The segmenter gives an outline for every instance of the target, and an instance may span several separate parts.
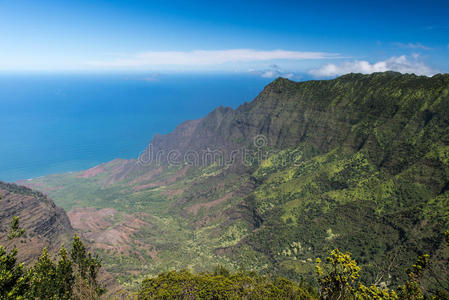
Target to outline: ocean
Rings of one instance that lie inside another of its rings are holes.
[[[248,74],[137,74],[91,75],[3,74],[0,77],[0,180],[8,182],[64,172],[83,170],[116,158],[135,158],[148,144],[155,133],[165,134],[171,131],[182,121],[200,118],[220,105],[236,108],[245,101],[249,102],[272,80]]]

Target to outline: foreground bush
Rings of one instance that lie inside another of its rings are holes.
[[[72,243],[72,248],[70,255],[63,246],[60,250],[57,262],[53,261],[45,248],[42,254],[37,260],[32,267],[26,270],[23,264],[17,262],[17,247],[8,252],[4,247],[0,246],[0,299],[97,299],[106,291],[97,280],[97,276],[101,266],[100,260],[96,257],[93,257],[86,249],[79,237],[75,236]],[[13,239],[18,238],[23,235],[24,230],[19,228],[19,221],[16,216],[13,220],[8,238]]]
[[[408,280],[404,284],[397,287],[397,292],[382,284],[373,284],[369,286],[365,286],[359,279],[359,272],[361,269],[357,264],[355,260],[351,258],[351,253],[343,253],[338,249],[334,249],[326,259],[323,265],[321,259],[317,259],[316,269],[319,288],[320,299],[356,299],[409,300],[442,299],[449,299],[449,257],[439,257],[440,262],[437,266],[445,266],[442,268],[434,269],[432,265],[430,255],[424,254],[418,257],[415,263],[407,271]],[[445,231],[444,235],[446,246],[443,250],[448,254],[449,246],[449,231]],[[427,282],[427,289],[423,283],[422,282]]]
[[[335,248],[324,261],[317,259],[317,280],[319,291],[315,291],[283,278],[273,280],[268,277],[258,275],[253,272],[238,272],[231,275],[225,268],[218,268],[212,273],[193,274],[186,270],[169,272],[160,274],[156,277],[145,279],[142,283],[138,293],[138,299],[307,299],[352,300],[379,299],[385,300],[434,299],[449,299],[449,262],[447,256],[439,258],[446,261],[444,269],[433,270],[429,255],[425,254],[418,257],[416,263],[407,270],[408,280],[402,285],[397,286],[397,291],[390,289],[385,283],[378,283],[367,286],[360,281],[360,268],[349,252],[345,253]],[[431,289],[424,289],[423,280],[434,282]],[[443,235],[449,248],[449,230]]]
[[[445,266],[441,268],[432,268],[432,256],[425,254],[418,257],[416,263],[407,270],[408,280],[402,285],[398,286],[396,291],[381,283],[365,286],[359,279],[360,268],[349,252],[345,253],[337,249],[333,250],[324,262],[317,258],[317,280],[319,291],[304,285],[300,285],[284,278],[273,279],[267,276],[261,276],[254,272],[243,272],[231,273],[222,267],[217,267],[214,272],[194,274],[187,270],[173,271],[143,280],[137,294],[137,299],[319,299],[357,300],[368,299],[399,300],[417,299],[449,299],[449,260],[446,254],[449,253],[449,230],[443,234],[446,245],[438,259],[442,261],[436,266]],[[57,262],[52,261],[46,248],[31,268],[27,269],[22,264],[18,264],[16,259],[17,251],[16,247],[10,251],[0,246],[0,299],[98,299],[105,291],[96,279],[101,266],[100,260],[89,253],[79,238],[75,235],[70,253],[62,246]],[[19,226],[19,219],[14,217],[8,237],[12,239],[19,238],[24,232]]]
[[[264,276],[260,276],[253,272],[239,272],[231,274],[221,268],[220,272],[193,274],[186,270],[163,273],[154,278],[148,278],[143,281],[138,294],[138,299],[315,299],[310,292],[293,282],[283,278],[279,278],[274,280]]]

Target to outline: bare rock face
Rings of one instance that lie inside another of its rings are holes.
[[[43,248],[45,247],[51,252],[55,254],[62,244],[70,247],[70,240],[73,234],[73,230],[68,217],[63,209],[56,206],[53,201],[44,194],[22,186],[0,182],[0,245],[8,247],[16,246],[19,250],[19,260],[27,263],[32,261],[41,254]],[[20,239],[8,240],[7,236],[11,222],[14,216],[18,216],[20,220],[20,227],[25,229],[25,233]]]

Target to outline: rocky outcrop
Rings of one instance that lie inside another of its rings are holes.
[[[29,263],[34,259],[39,256],[43,248],[46,247],[52,252],[56,252],[63,243],[68,247],[73,231],[69,219],[63,209],[56,206],[52,200],[45,195],[41,193],[19,185],[0,182],[0,193],[1,197],[0,202],[0,245],[12,246],[13,244],[19,248],[19,259]],[[7,238],[9,227],[14,216],[18,216],[20,220],[20,227],[25,229],[25,233],[23,237],[18,240],[11,241]]]

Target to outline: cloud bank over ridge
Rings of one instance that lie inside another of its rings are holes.
[[[88,63],[91,66],[111,68],[130,68],[164,65],[176,65],[180,66],[185,65],[214,65],[227,63],[242,62],[280,60],[305,60],[339,58],[337,53],[315,52],[288,51],[279,49],[277,50],[264,51],[251,49],[229,49],[227,50],[207,50],[179,51],[150,51],[132,55],[128,57],[102,61],[92,61]]]
[[[430,76],[439,72],[433,69],[420,60],[418,55],[414,55],[411,59],[404,55],[396,57],[394,56],[384,61],[373,63],[363,60],[350,61],[339,64],[330,63],[326,64],[319,68],[309,70],[309,74],[316,77],[332,77],[350,73],[358,73],[367,74],[376,72],[395,71],[403,73],[414,73],[417,75],[423,75]]]

